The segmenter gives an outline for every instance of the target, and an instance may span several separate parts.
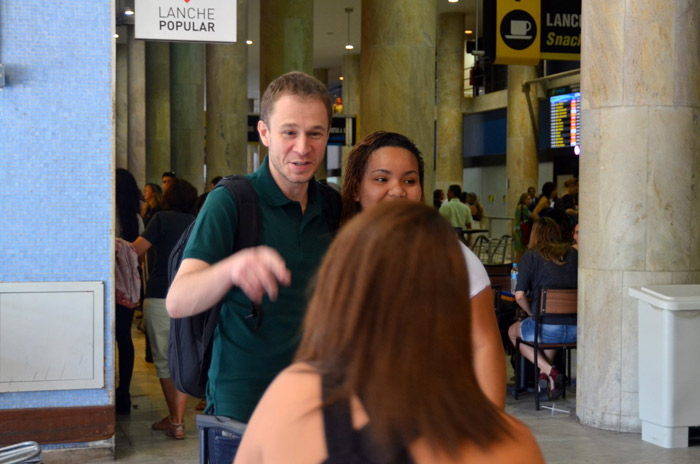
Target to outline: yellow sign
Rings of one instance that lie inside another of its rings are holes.
[[[496,55],[494,63],[501,64],[537,65],[540,60],[540,22],[541,11],[540,0],[497,0],[496,17]]]

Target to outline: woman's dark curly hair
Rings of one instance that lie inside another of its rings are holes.
[[[367,136],[353,147],[347,158],[342,189],[342,205],[341,226],[361,210],[359,203],[355,200],[360,190],[361,183],[371,155],[375,151],[384,147],[393,147],[404,148],[415,156],[418,166],[420,186],[422,191],[424,182],[424,163],[421,152],[413,142],[407,137],[397,133],[381,131],[377,131]]]

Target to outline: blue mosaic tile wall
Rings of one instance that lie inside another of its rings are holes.
[[[103,405],[108,404],[114,366],[112,354],[110,309],[113,305],[111,276],[112,268],[112,77],[112,6],[110,0],[83,1],[66,0],[58,4],[49,4],[43,0],[2,0],[0,4],[0,63],[5,65],[6,85],[0,92],[0,282],[105,281],[105,368],[107,385],[105,389],[12,393],[0,393],[0,409]]]

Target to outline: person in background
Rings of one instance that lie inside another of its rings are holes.
[[[445,199],[445,195],[443,190],[441,189],[435,189],[433,193],[433,206],[437,209],[439,210],[443,203]]]
[[[129,414],[131,410],[130,387],[134,363],[134,347],[131,335],[131,329],[134,313],[134,309],[116,303],[115,318],[115,338],[119,359],[118,365],[119,369],[118,384],[115,394],[115,408],[117,414]],[[115,171],[116,221],[116,237],[132,243],[143,230],[143,222],[139,212],[141,194],[133,176],[128,170],[119,168]]]
[[[577,289],[578,252],[572,248],[570,242],[563,242],[559,225],[550,217],[543,217],[534,223],[528,250],[523,255],[518,265],[519,271],[515,294],[516,303],[529,315],[533,315],[533,308],[538,308],[540,303],[540,293],[543,288],[562,289]],[[561,394],[563,375],[552,363],[556,350],[545,350],[538,357],[538,366],[540,370],[538,385],[540,391],[546,390],[549,399],[555,399]],[[561,325],[547,324],[542,326],[541,343],[567,343],[577,341],[576,325]],[[509,337],[514,346],[518,336],[527,341],[534,341],[534,320],[530,317],[513,324],[509,329]],[[521,344],[520,351],[530,362],[534,362],[534,351],[532,347]]]
[[[361,211],[367,211],[382,203],[399,199],[406,199],[416,203],[423,203],[424,162],[420,151],[410,139],[398,133],[378,131],[367,136],[355,146],[348,155],[342,190],[343,210],[341,220],[342,225]],[[479,384],[486,395],[494,404],[501,408],[505,407],[505,372],[504,351],[494,312],[494,300],[489,278],[483,265],[470,249],[459,241],[470,280],[468,292],[471,304],[474,363]]]
[[[167,191],[167,189],[171,186],[174,181],[176,177],[175,173],[171,171],[167,171],[162,174],[162,188],[163,192]]]
[[[556,208],[545,208],[540,213],[540,218],[544,217],[548,217],[554,220],[559,227],[561,235],[562,241],[568,243],[573,243],[573,228],[571,224],[571,218],[563,210]]]
[[[210,192],[204,192],[203,194],[199,195],[199,196],[196,203],[196,214],[199,214]]]
[[[209,191],[211,191],[222,178],[222,176],[217,176],[213,178],[212,178],[209,184]]]
[[[528,197],[529,195],[528,202],[528,207],[530,211],[534,210],[534,209],[537,205],[538,197],[537,199],[536,191],[535,187],[531,186],[527,189]]]
[[[529,428],[490,402],[479,387],[473,364],[472,321],[466,289],[469,282],[463,256],[451,226],[434,208],[403,199],[378,205],[348,221],[332,244],[317,275],[317,282],[304,323],[303,338],[294,363],[275,379],[256,408],[234,464],[301,463],[471,463],[544,463],[543,457]]]
[[[168,365],[168,348],[170,329],[170,318],[164,305],[168,289],[168,262],[170,254],[184,231],[195,219],[194,215],[197,198],[197,189],[184,179],[175,179],[163,196],[162,206],[163,210],[155,214],[144,231],[132,244],[139,256],[144,256],[152,247],[154,252],[149,274],[149,283],[144,304],[144,310],[147,333],[150,341],[155,368],[170,414],[152,425],[152,429],[166,431],[168,436],[177,439],[185,439],[184,416],[187,398],[186,394],[178,391],[170,376]]]
[[[578,217],[578,199],[579,183],[578,179],[574,177],[567,180],[564,185],[565,187],[565,191],[558,201],[556,206],[560,209],[566,212],[566,213],[570,218],[573,227],[574,219]]]
[[[141,206],[141,213],[145,227],[149,221],[155,214],[161,210],[162,188],[154,183],[147,183],[144,187],[143,196],[144,200]],[[142,297],[148,286],[149,268],[152,264],[154,257],[152,251],[145,254],[141,261],[141,267],[140,271],[142,276]],[[138,325],[138,329],[145,333],[145,346],[146,352],[145,356],[146,362],[153,363],[151,344],[149,337],[142,320]]]
[[[447,194],[447,203],[443,204],[440,209],[440,213],[456,228],[471,229],[472,218],[471,211],[468,205],[460,201],[461,187],[457,183],[449,186]]]
[[[579,228],[579,224],[580,223],[576,222],[573,229],[573,245],[572,243],[573,248],[577,250],[578,252],[578,238]]]
[[[466,197],[466,202],[469,206],[472,214],[472,227],[475,223],[479,223],[484,217],[484,212],[483,207],[479,201],[476,192],[469,192]]]
[[[540,212],[547,208],[552,208],[554,200],[557,195],[557,186],[552,182],[547,182],[543,184],[542,193],[539,198],[535,207],[532,211],[532,215],[531,216],[533,221],[538,221]]]
[[[145,227],[154,214],[160,211],[160,203],[162,195],[162,191],[161,187],[153,183],[146,183],[143,193],[144,201],[141,207],[141,213]]]
[[[520,198],[514,216],[514,233],[513,233],[515,257],[515,262],[519,262],[520,258],[527,248],[529,241],[532,222],[530,220],[531,213],[528,207],[529,195],[528,193],[523,193]]]

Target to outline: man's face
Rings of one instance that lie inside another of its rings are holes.
[[[269,127],[262,120],[257,123],[262,143],[269,148],[270,171],[277,184],[285,194],[296,189],[309,181],[313,176],[324,158],[326,145],[329,135],[329,124],[326,106],[320,99],[312,98],[304,98],[293,95],[283,95],[275,102],[273,110],[269,118]]]
[[[162,178],[162,184],[163,192],[167,191],[173,183],[174,182],[174,178],[169,176],[165,176],[163,177]]]
[[[534,198],[536,194],[536,192],[534,188],[530,187],[529,189],[528,187],[528,195],[532,198]]]

